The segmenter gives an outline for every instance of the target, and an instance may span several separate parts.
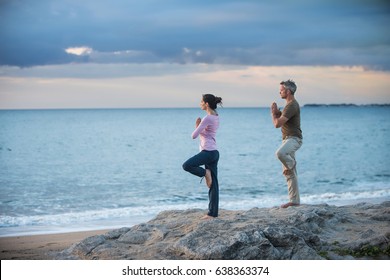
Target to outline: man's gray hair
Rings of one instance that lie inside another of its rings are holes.
[[[289,80],[280,82],[280,83],[285,89],[290,90],[291,94],[294,95],[296,91],[297,87],[294,81],[290,79]]]

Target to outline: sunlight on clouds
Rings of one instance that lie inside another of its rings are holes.
[[[88,57],[89,63],[106,63],[104,64],[119,63],[125,64],[128,63],[140,63],[138,62],[146,63],[151,61],[155,62],[157,59],[154,54],[148,51],[126,50],[120,50],[109,52],[101,52],[85,46],[80,47],[70,47],[64,50],[66,53],[74,55],[81,57]]]
[[[153,64],[103,65],[86,67],[86,65],[73,65],[59,66],[43,66],[27,69],[5,68],[1,72],[10,72],[0,78],[0,109],[14,108],[128,108],[151,107],[198,107],[200,95],[207,93],[213,93],[223,98],[225,107],[267,107],[275,100],[281,105],[285,103],[279,97],[279,82],[290,78],[296,81],[298,88],[296,96],[301,105],[312,103],[354,103],[359,104],[390,103],[388,91],[390,84],[390,72],[368,71],[361,67],[320,67],[306,66],[280,67],[192,64]],[[56,71],[56,76],[47,75]],[[91,73],[90,69],[99,69],[95,72]],[[89,74],[83,77],[83,73]]]
[[[66,53],[75,55],[79,56],[90,55],[93,51],[93,49],[88,47],[83,46],[81,47],[70,47],[66,49],[65,50]]]

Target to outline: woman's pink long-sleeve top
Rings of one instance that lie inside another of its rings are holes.
[[[206,115],[201,121],[198,127],[194,130],[192,134],[192,138],[194,139],[200,136],[200,151],[204,150],[209,151],[217,150],[216,137],[216,133],[219,126],[219,116],[217,115]]]

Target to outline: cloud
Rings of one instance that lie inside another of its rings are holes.
[[[80,63],[218,63],[250,65],[363,65],[368,68],[390,70],[390,40],[387,29],[390,24],[389,4],[380,0],[349,0],[337,1],[333,0],[261,1],[237,0],[215,1],[181,1],[177,0],[163,1],[152,0],[140,1],[111,1],[41,0],[31,6],[28,0],[12,1],[0,1],[0,40],[5,43],[0,44],[0,65],[12,65],[22,67],[38,65]]]
[[[93,50],[92,48],[86,47],[82,46],[84,47],[70,47],[65,49],[65,51],[66,53],[75,55],[80,56],[84,56],[92,54]]]
[[[271,67],[255,66],[236,66],[201,64],[158,64],[155,64],[109,64],[100,65],[96,64],[39,66],[28,68],[11,67],[13,72],[11,76],[0,76],[0,109],[43,108],[123,108],[146,107],[194,107],[198,105],[201,94],[210,92],[223,97],[225,107],[253,107],[268,106],[274,101],[283,104],[278,91],[280,81],[290,78],[294,79],[298,84],[297,97],[301,105],[309,103],[354,103],[358,104],[381,103],[390,103],[388,92],[390,72],[368,71],[360,67],[275,66]],[[87,79],[78,77],[86,73],[91,76]]]

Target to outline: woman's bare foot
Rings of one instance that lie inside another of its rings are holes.
[[[199,219],[204,220],[208,220],[216,218],[215,217],[207,215],[206,215],[201,218]]]
[[[212,179],[211,172],[209,169],[206,169],[205,180],[206,178],[206,184],[208,188],[211,188],[212,183]]]
[[[287,208],[291,206],[299,206],[300,204],[290,202],[282,205],[281,204],[281,208]]]

